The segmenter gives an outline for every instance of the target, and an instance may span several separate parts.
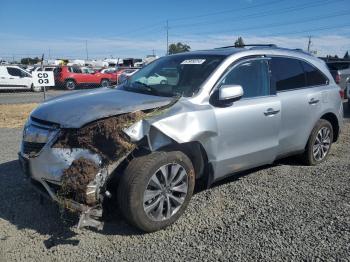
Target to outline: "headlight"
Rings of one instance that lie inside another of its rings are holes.
[[[47,128],[32,122],[31,120],[28,120],[24,127],[23,134],[23,141],[25,142],[38,143],[47,143],[57,131],[57,130],[49,128]]]

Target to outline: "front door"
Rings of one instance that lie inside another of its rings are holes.
[[[233,67],[220,82],[219,89],[221,85],[241,85],[245,95],[238,101],[234,102],[231,106],[214,108],[219,132],[217,139],[217,159],[213,164],[214,168],[215,178],[219,178],[228,174],[265,164],[272,163],[275,159],[277,154],[279,143],[278,137],[280,125],[281,105],[279,99],[270,88],[269,64],[267,59],[256,58],[243,61]]]

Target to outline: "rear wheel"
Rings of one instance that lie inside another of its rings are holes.
[[[68,79],[70,80],[66,80],[65,83],[65,89],[70,90],[74,90],[76,88],[76,84],[74,80]]]
[[[42,87],[40,87],[34,86],[32,83],[31,88],[31,90],[34,92],[38,92],[42,91]]]
[[[110,86],[110,84],[109,80],[105,79],[104,78],[101,82],[101,87],[106,87]]]
[[[182,214],[185,210],[193,193],[195,178],[194,170],[191,162],[187,156],[181,152],[177,151],[171,152],[155,152],[148,155],[133,159],[125,171],[118,186],[118,201],[121,212],[127,221],[131,224],[146,232],[156,231],[166,227],[174,223]]]
[[[333,130],[332,126],[328,120],[320,119],[316,124],[312,131],[307,144],[306,149],[302,157],[304,162],[308,165],[316,165],[326,160],[330,151],[333,140]]]

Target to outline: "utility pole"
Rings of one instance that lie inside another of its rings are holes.
[[[152,49],[152,55],[155,56],[155,49]]]
[[[166,39],[167,43],[166,48],[167,46],[166,51],[166,55],[170,54],[169,53],[169,29],[168,20],[166,20],[166,33],[167,41]]]
[[[49,60],[51,60],[51,49],[49,47]]]
[[[310,52],[310,48],[312,43],[311,38],[311,34],[308,39],[308,46],[307,51]]]
[[[87,40],[85,41],[86,55],[86,60],[88,60],[89,59],[88,52]]]

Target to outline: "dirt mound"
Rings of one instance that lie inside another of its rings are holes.
[[[141,111],[138,112],[130,113],[104,119],[99,120],[88,125],[80,129],[69,129],[63,131],[54,147],[59,148],[82,148],[87,149],[101,156],[104,163],[107,163],[117,158],[134,149],[135,145],[129,142],[126,136],[122,130],[130,126],[136,122],[144,118],[147,115]]]
[[[87,185],[92,181],[93,181],[96,175],[100,168],[92,161],[84,158],[80,158],[73,161],[69,167],[63,171],[62,180],[62,185],[60,190],[59,195],[63,197],[68,197],[77,201],[81,203],[85,203],[90,204],[86,196]]]

